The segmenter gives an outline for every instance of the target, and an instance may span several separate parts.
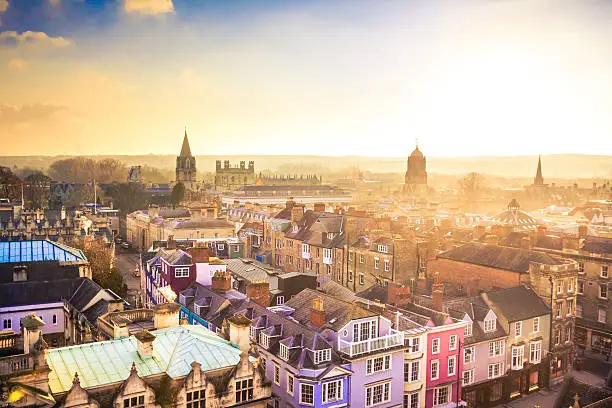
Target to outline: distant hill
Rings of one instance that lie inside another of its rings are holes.
[[[282,174],[308,173],[323,174],[345,170],[355,166],[361,170],[376,173],[404,173],[406,168],[406,157],[388,158],[353,156],[326,157],[321,156],[197,156],[197,167],[200,172],[215,172],[215,160],[230,160],[232,165],[238,164],[240,160],[254,160],[256,171],[270,171]],[[502,156],[498,157],[428,157],[428,172],[433,174],[460,175],[474,171],[475,172],[508,178],[532,178],[535,174],[537,163],[537,156]],[[612,179],[612,156],[568,154],[542,155],[543,172],[546,183],[558,179]],[[160,168],[174,169],[176,156],[172,155],[114,155],[112,156],[91,156],[95,158],[114,158],[122,161],[127,165],[147,165]],[[28,167],[45,170],[53,161],[73,156],[0,156],[0,165],[19,168]]]

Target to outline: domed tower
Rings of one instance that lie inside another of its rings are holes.
[[[195,158],[191,153],[187,133],[185,128],[184,139],[180,153],[176,161],[176,182],[182,182],[186,189],[195,190],[196,182],[196,163]]]
[[[407,170],[405,174],[405,189],[410,190],[414,190],[418,188],[422,188],[427,186],[427,182],[426,159],[422,152],[418,149],[418,144],[407,160]]]

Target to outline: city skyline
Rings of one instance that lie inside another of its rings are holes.
[[[177,0],[72,1],[68,0],[0,0],[0,132],[4,155],[115,154],[175,154],[186,124],[194,155],[252,154],[405,157],[413,150],[416,138],[429,156],[499,156],[571,153],[612,155],[612,122],[606,113],[612,105],[612,86],[608,74],[612,59],[606,51],[612,43],[611,4],[602,1],[564,2],[541,1],[503,2],[410,2],[384,3],[367,1],[290,3],[273,1],[224,3]]]

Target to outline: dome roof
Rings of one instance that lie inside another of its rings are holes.
[[[415,157],[422,158],[424,157],[423,153],[419,150],[418,146],[418,144],[412,153],[411,153],[410,157]]]
[[[520,205],[516,199],[512,199],[508,206],[507,210],[503,211],[492,218],[494,223],[504,226],[511,226],[518,230],[533,230],[538,227],[539,223],[536,219],[520,209]]]

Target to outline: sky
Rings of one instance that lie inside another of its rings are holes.
[[[186,126],[194,155],[249,154],[300,154],[396,157],[409,155],[416,142],[428,156],[465,156],[575,153],[612,155],[612,1],[602,0],[342,0],[248,0],[0,0],[0,155],[119,154],[178,154]]]

